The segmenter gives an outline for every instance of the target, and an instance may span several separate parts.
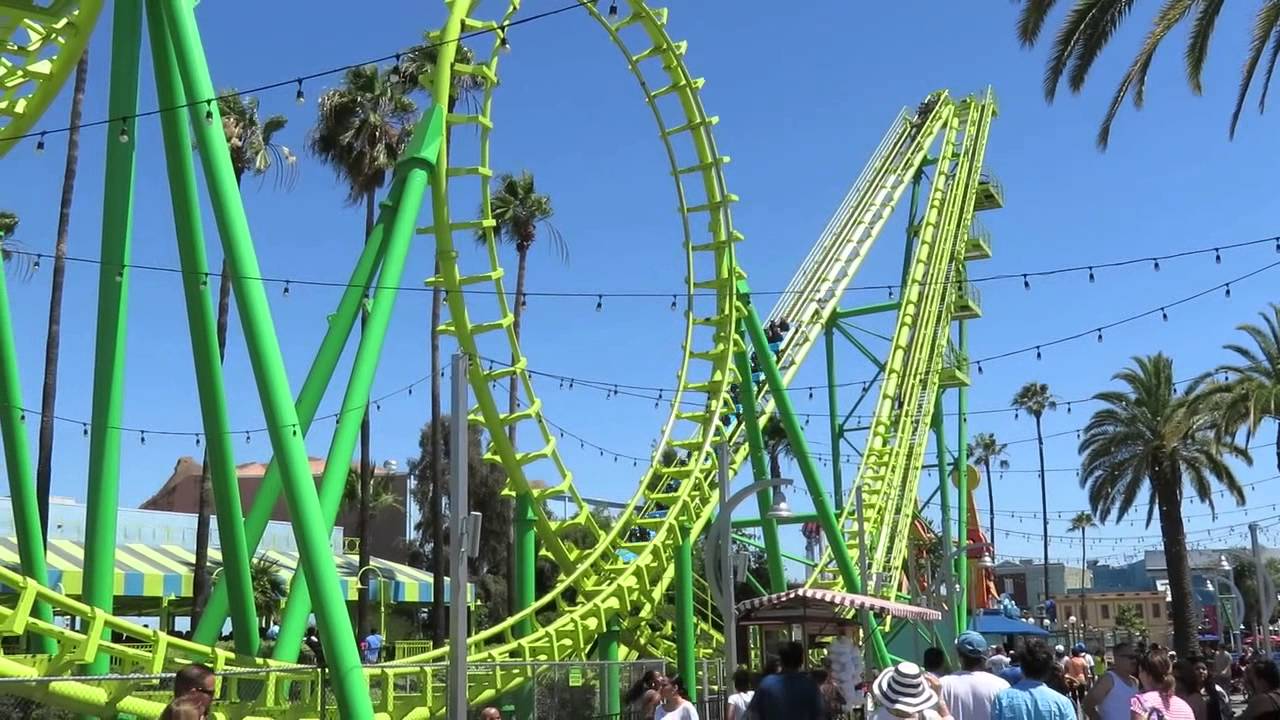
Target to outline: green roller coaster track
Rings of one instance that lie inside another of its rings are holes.
[[[691,74],[683,59],[687,45],[667,34],[668,11],[630,1],[617,18],[584,0],[581,6],[621,52],[653,116],[674,185],[685,269],[684,331],[675,393],[651,462],[618,520],[607,532],[597,524],[561,455],[517,338],[490,214],[491,158],[502,34],[521,6],[512,1],[496,20],[474,17],[474,0],[446,0],[447,21],[429,37],[441,50],[434,74],[420,78],[434,100],[396,170],[376,224],[296,400],[290,398],[240,199],[226,187],[228,159],[219,124],[197,121],[213,92],[191,6],[184,0],[117,0],[114,18],[110,138],[107,163],[109,201],[104,223],[92,448],[108,462],[91,478],[90,525],[104,539],[112,535],[119,447],[118,394],[128,279],[111,277],[128,262],[137,86],[144,4],[161,106],[192,105],[190,125],[178,110],[161,114],[204,424],[213,462],[228,449],[212,445],[227,426],[221,375],[210,355],[209,304],[191,144],[194,135],[235,287],[275,456],[258,497],[242,518],[231,467],[214,467],[215,502],[227,563],[192,642],[181,640],[112,616],[109,585],[75,600],[45,587],[39,533],[21,532],[34,510],[28,463],[7,463],[21,538],[22,573],[0,567],[0,583],[16,592],[0,611],[0,635],[32,637],[31,654],[0,656],[2,690],[79,712],[157,717],[163,706],[128,677],[94,680],[114,661],[157,674],[200,660],[222,673],[234,717],[316,718],[322,702],[313,671],[293,665],[305,618],[316,606],[342,717],[431,718],[444,712],[445,687],[424,675],[423,665],[449,660],[445,647],[384,666],[360,667],[346,614],[331,590],[332,558],[318,540],[334,521],[360,416],[373,379],[413,233],[433,236],[439,272],[426,283],[444,289],[449,319],[440,327],[471,358],[510,356],[510,362],[469,362],[470,420],[488,430],[485,459],[503,465],[517,506],[518,574],[531,571],[533,540],[562,573],[556,587],[538,599],[526,588],[519,613],[468,639],[470,661],[492,669],[470,675],[469,701],[479,704],[527,685],[538,662],[581,659],[602,652],[675,658],[689,672],[695,654],[716,655],[721,638],[705,588],[691,572],[688,550],[717,512],[719,446],[728,446],[729,478],[747,464],[758,477],[765,472],[758,419],[780,414],[800,460],[830,547],[808,583],[895,597],[920,473],[957,307],[969,299],[963,277],[973,214],[998,191],[979,175],[995,103],[990,93],[957,99],[936,92],[914,113],[903,110],[778,302],[765,318],[756,310],[734,250],[744,236],[733,227],[725,164],[700,97],[703,80]],[[831,508],[785,390],[828,327],[846,290],[905,192],[934,167],[920,221],[912,225],[903,295],[858,481],[872,538],[860,559],[851,501]],[[96,2],[33,4],[0,0],[0,24],[8,40],[0,66],[0,155],[34,127],[83,49],[102,6]],[[254,642],[237,631],[237,654],[211,647],[228,615],[237,629],[253,626],[242,574],[282,493],[294,515],[303,562],[289,599],[275,658],[253,658]],[[376,280],[368,319],[344,393],[343,408],[318,493],[299,461],[302,445],[364,300]],[[0,391],[5,451],[22,453],[14,352],[6,352]],[[472,75],[484,89],[474,109],[446,113],[455,75]],[[487,264],[463,268],[456,248],[459,238],[484,237]],[[457,40],[487,30],[489,47],[470,65],[456,61]],[[473,158],[446,147],[451,129],[473,127],[480,139]],[[783,589],[776,525],[764,523],[773,586]],[[452,217],[450,197],[478,190],[482,201],[476,217]],[[765,322],[786,318],[792,328],[775,352],[764,335]],[[0,350],[13,347],[4,287],[0,284]],[[86,562],[86,577],[109,565],[113,544],[105,541]],[[514,378],[519,392],[514,412],[494,390]],[[239,671],[269,673],[272,680],[247,692]],[[558,518],[545,510],[550,498],[568,498],[573,510]],[[569,527],[590,539],[579,548],[562,540]],[[79,631],[55,625],[53,615],[77,617]],[[430,225],[415,229],[421,208],[430,199]],[[888,659],[877,628],[871,628],[878,656]],[[37,683],[10,682],[49,675],[67,679]],[[667,449],[679,452],[676,463],[660,462]],[[867,563],[865,584],[854,559]]]

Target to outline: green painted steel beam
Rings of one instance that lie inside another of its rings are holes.
[[[286,501],[290,510],[302,568],[306,576],[318,580],[312,590],[318,626],[341,715],[352,720],[372,719],[369,688],[361,671],[361,662],[329,543],[329,533],[317,512],[319,502],[279,343],[222,128],[203,122],[204,108],[195,105],[189,109],[214,214],[232,278],[237,307],[274,454],[281,465]],[[216,98],[192,7],[186,0],[168,0],[164,5],[164,21],[171,38],[186,93],[189,98]]]
[[[744,280],[738,282],[739,298],[742,305],[740,327],[755,352],[795,458],[810,494],[818,520],[827,538],[831,552],[846,588],[852,592],[862,592],[862,580],[851,558],[830,500],[826,496],[817,467],[808,449],[808,444],[771,350],[758,314],[751,302],[749,288]],[[889,655],[882,636],[876,629],[872,628],[870,634],[875,655],[882,667],[887,666]]]
[[[896,311],[900,308],[901,302],[896,300],[881,303],[877,303],[846,309],[837,309],[832,315],[828,322],[828,326],[838,323],[838,321],[850,318]]]
[[[251,656],[258,654],[260,636],[232,441],[215,317],[208,287],[209,269],[203,232],[190,133],[185,113],[173,111],[160,114],[161,126],[182,277],[183,289],[204,431],[222,558],[222,573],[230,591],[234,643],[238,653]],[[147,15],[154,20],[148,23],[158,101],[162,107],[182,107],[187,101],[180,78],[175,70],[176,60],[170,39],[161,21],[159,0],[146,0]],[[221,127],[216,108],[211,106],[215,123]]]
[[[330,533],[340,511],[351,457],[355,449],[366,406],[389,326],[417,220],[440,148],[444,127],[444,108],[434,105],[431,111],[424,114],[415,128],[409,146],[397,164],[388,198],[381,205],[381,213],[390,214],[383,264],[353,363],[337,427],[332,438],[319,490],[319,519]],[[290,588],[273,658],[289,662],[296,659],[308,618],[314,602],[308,599],[308,591],[313,596],[317,585],[322,586],[330,582],[325,575],[313,576],[309,574],[296,576]]]
[[[741,407],[743,428],[746,435],[753,480],[757,482],[768,478],[769,472],[764,450],[763,429],[758,411],[750,361],[745,348],[735,352],[734,360],[739,378],[739,403]],[[783,592],[786,588],[786,578],[780,554],[781,548],[778,531],[779,522],[767,516],[773,505],[773,489],[769,486],[756,494],[759,515],[766,548],[766,557],[770,586],[773,592]]]
[[[828,322],[823,330],[826,374],[830,446],[832,455],[832,476],[833,498],[836,507],[842,506],[844,502],[840,446],[845,433],[844,422],[838,419],[838,399],[835,363],[835,351],[833,327],[836,323]]]
[[[693,599],[693,556],[692,552],[693,538],[689,529],[681,527],[679,541],[675,552],[676,596],[676,629],[678,670],[684,681],[690,700],[696,701],[698,693],[696,659],[697,636],[695,610]]]
[[[29,446],[23,420],[24,416],[16,342],[14,338],[4,262],[0,259],[0,432],[21,568],[24,574],[43,585],[48,585],[45,547],[42,535]],[[53,638],[37,634],[28,644],[33,652],[48,654],[56,653],[57,645]],[[46,602],[40,601],[32,611],[36,619],[49,623],[53,621],[52,610]],[[0,245],[5,238],[0,234]]]
[[[114,606],[115,549],[119,498],[120,453],[129,275],[127,269],[130,254],[136,145],[140,131],[136,122],[126,119],[106,126],[106,156],[93,383],[86,506],[83,602],[110,614]],[[108,112],[110,118],[133,118],[137,112],[141,44],[142,0],[120,0],[114,5]],[[89,674],[105,674],[108,670],[108,657],[99,655],[87,668]]]

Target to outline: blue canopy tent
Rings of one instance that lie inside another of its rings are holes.
[[[1037,636],[1044,637],[1049,635],[1048,631],[1034,624],[1017,619],[1006,617],[999,609],[984,609],[970,618],[970,629],[985,635],[1016,636]]]

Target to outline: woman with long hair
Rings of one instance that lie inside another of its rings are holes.
[[[1152,650],[1138,659],[1139,679],[1143,692],[1135,695],[1130,704],[1130,712],[1131,720],[1195,720],[1195,716],[1190,706],[1182,699],[1175,694],[1176,685],[1171,661],[1165,652],[1158,650]]]
[[[654,713],[659,701],[658,685],[662,675],[657,670],[651,669],[645,672],[640,679],[635,682],[624,696],[623,703],[642,720],[652,720]]]
[[[684,683],[678,673],[672,673],[670,677],[664,676],[659,679],[658,690],[661,700],[654,712],[654,720],[699,720],[699,715],[696,708],[688,699],[688,693]]]
[[[1259,655],[1249,664],[1245,674],[1245,683],[1249,693],[1249,702],[1241,716],[1242,720],[1280,720],[1280,668],[1269,658]]]
[[[1196,720],[1212,720],[1208,714],[1208,706],[1203,693],[1203,682],[1196,667],[1196,661],[1192,659],[1179,659],[1173,663],[1173,673],[1175,680],[1175,694],[1186,702],[1191,709]]]

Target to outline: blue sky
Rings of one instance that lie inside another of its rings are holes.
[[[1234,143],[1225,135],[1249,20],[1237,11],[1223,14],[1208,65],[1203,98],[1185,89],[1178,32],[1152,68],[1144,111],[1123,110],[1105,155],[1092,146],[1096,124],[1148,20],[1136,15],[1099,62],[1087,91],[1046,106],[1040,91],[1045,50],[1022,51],[1013,36],[1016,5],[910,2],[868,5],[821,3],[802,16],[779,3],[676,3],[668,25],[675,38],[689,40],[688,64],[707,80],[703,101],[722,120],[715,133],[721,150],[734,158],[727,172],[737,227],[747,234],[738,258],[758,290],[783,288],[899,109],[942,87],[962,94],[993,85],[1001,104],[986,156],[1006,188],[1006,208],[981,218],[994,235],[995,259],[974,267],[973,274],[1017,273],[1227,244],[1280,234],[1274,211],[1274,159],[1280,146],[1267,118],[1249,112]],[[533,252],[530,290],[679,292],[683,268],[670,177],[640,92],[612,46],[586,18],[568,13],[513,30],[495,110],[494,167],[532,170],[556,203],[556,223],[572,250],[568,266],[544,248]],[[443,20],[440,5],[384,1],[376,18],[303,12],[300,3],[248,3],[202,3],[197,10],[215,82],[220,88],[253,86],[393,52]],[[984,357],[1080,332],[1197,292],[1280,259],[1265,244],[1224,254],[1220,266],[1209,255],[1101,272],[1092,286],[1081,273],[1037,279],[1027,292],[1019,279],[983,284],[984,319],[970,324],[971,353]],[[971,410],[1002,410],[1021,383],[1039,379],[1064,399],[1084,398],[1103,388],[1131,355],[1159,350],[1172,354],[1181,378],[1228,359],[1220,347],[1273,298],[1277,269],[1170,311],[1168,324],[1151,317],[1108,332],[1102,345],[1089,338],[985,365],[971,392]],[[666,299],[608,299],[599,314],[592,298],[534,298],[525,325],[525,349],[535,370],[641,385],[671,385],[682,326]],[[262,111],[290,117],[282,140],[301,152],[299,182],[288,192],[247,182],[246,204],[264,273],[271,276],[345,280],[362,241],[363,211],[346,206],[334,174],[301,150],[316,105],[296,106],[291,87],[262,94]],[[133,273],[124,417],[126,426],[196,431],[199,418],[177,277],[140,271]],[[542,382],[537,384],[551,419],[610,451],[644,457],[664,418],[649,402]],[[28,141],[4,157],[4,206],[22,215],[21,238],[31,250],[52,250],[64,144],[55,137],[41,156]],[[73,264],[68,269],[58,411],[73,419],[89,417],[97,268]],[[141,122],[134,262],[177,266],[157,123]],[[291,381],[299,384],[339,295],[336,290],[295,286],[289,297],[270,294]],[[375,387],[378,396],[426,375],[429,295],[409,292],[400,298]],[[11,282],[26,404],[38,407],[49,278],[47,268],[26,283]],[[180,455],[200,453],[191,440],[131,436],[124,441],[121,504],[135,507],[162,483]],[[71,255],[99,255],[103,149],[114,128],[86,130],[70,245]],[[374,457],[400,460],[416,453],[417,432],[428,415],[428,394],[423,387],[383,402],[373,421]],[[564,452],[584,494],[618,499],[630,496],[639,471],[570,442]],[[1213,540],[1239,541],[1246,520],[1274,517],[1274,452],[1267,446],[1241,478],[1255,484],[1248,510],[1220,517]],[[997,479],[998,510],[1038,512],[1034,442],[1010,444],[1010,471]],[[1087,505],[1075,479],[1075,435],[1068,432],[1046,443],[1051,508],[1064,516]],[[58,425],[54,493],[84,498],[88,447],[77,423]],[[263,421],[235,320],[227,367],[233,427],[260,427]],[[1130,557],[1158,535],[1124,523],[1094,532],[1091,556]],[[86,120],[105,117],[109,22],[94,34]],[[895,281],[901,223],[891,226],[854,283],[867,286]],[[995,411],[972,415],[969,428],[1019,442],[1035,435],[1031,421]],[[404,280],[413,285],[430,273],[431,245],[424,237],[416,243]],[[1084,424],[1088,404],[1046,416],[1046,433],[1063,433]],[[1038,537],[1000,535],[1001,556],[1038,556]],[[265,437],[236,443],[237,461],[267,459]],[[1193,543],[1211,539],[1203,507],[1186,510]],[[996,523],[1016,532],[1037,533],[1038,520],[1001,515]],[[796,384],[821,383],[820,355],[813,355]],[[65,96],[45,116],[42,128],[65,125]],[[1080,545],[1055,539],[1053,557],[1078,559]],[[308,438],[312,454],[323,455],[331,424]],[[871,374],[850,358],[840,365],[847,380]],[[799,409],[819,413],[826,403],[795,394]],[[155,107],[153,86],[144,74],[141,108]],[[526,13],[560,6],[547,0],[530,0]],[[312,101],[334,78],[307,83]],[[1051,533],[1066,535],[1067,518],[1053,518]],[[854,291],[850,304],[882,295]],[[788,530],[787,545],[800,547],[799,531]],[[321,413],[335,409],[339,396],[332,392]]]

